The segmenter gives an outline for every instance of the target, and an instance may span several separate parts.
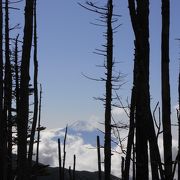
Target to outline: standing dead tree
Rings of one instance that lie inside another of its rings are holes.
[[[76,175],[75,177],[76,173],[75,175],[76,165],[76,155],[74,155],[73,158],[73,176],[72,180],[75,180],[76,179]]]
[[[162,91],[162,115],[163,135],[163,141],[164,153],[165,173],[166,179],[172,180],[172,144],[171,125],[171,110],[170,97],[169,68],[169,38],[170,18],[170,1],[168,0],[162,0],[162,32],[161,36],[162,40],[161,47],[161,71],[162,77],[161,75]]]
[[[7,154],[4,155],[7,157],[8,157],[7,162],[7,178],[8,180],[12,179],[12,74],[10,58],[10,53],[9,34],[9,30],[10,32],[9,25],[9,1],[7,0],[5,2],[5,70],[4,89],[4,121],[6,121],[7,127],[7,136],[3,137],[6,139],[7,143]]]
[[[42,97],[42,86],[40,83],[40,90],[39,105],[39,112],[38,119],[37,134],[37,141],[36,156],[36,164],[39,164],[39,151],[40,137],[40,132],[46,129],[45,127],[41,126],[41,111]]]
[[[131,159],[131,155],[133,147],[134,141],[135,122],[135,83],[134,85],[135,81],[136,65],[136,63],[134,63],[134,75],[133,86],[131,96],[130,113],[129,121],[130,119],[129,126],[129,130],[127,144],[127,149],[125,161],[125,166],[124,170],[123,177],[124,180],[128,180],[129,178],[130,163]]]
[[[97,150],[98,164],[98,176],[99,180],[103,179],[102,178],[101,173],[101,159],[100,146],[100,140],[98,135],[97,137]]]
[[[18,180],[30,179],[29,178],[28,166],[27,159],[27,132],[28,128],[29,108],[29,83],[30,77],[29,73],[30,65],[30,56],[32,44],[33,26],[33,18],[34,0],[26,0],[25,13],[24,37],[23,41],[22,54],[21,68],[20,85],[19,98],[20,96],[19,102],[18,123],[17,121],[18,137],[18,177],[17,175]]]
[[[58,141],[58,154],[59,160],[58,158],[59,162],[59,180],[62,180],[62,170],[61,163],[62,165],[61,160],[61,143],[59,138]]]
[[[163,169],[162,168],[161,159],[158,146],[157,141],[150,105],[149,79],[149,49],[150,51],[149,42],[149,0],[141,1],[129,0],[129,9],[131,21],[135,36],[135,45],[134,78],[133,87],[135,95],[131,94],[135,97],[134,103],[135,101],[135,117],[133,112],[131,112],[135,119],[136,135],[135,141],[136,157],[136,179],[149,179],[148,158],[148,141],[149,145],[151,154],[151,159],[152,179],[159,179],[159,172],[160,172],[161,179],[164,179]],[[129,168],[129,163],[130,153],[129,151],[126,161],[125,170],[125,174],[127,180],[128,178],[128,172],[126,175],[126,172]],[[133,138],[132,137],[128,139],[129,143],[128,147],[131,147]],[[158,168],[160,169],[158,173]]]
[[[36,0],[34,0],[34,110],[32,126],[31,131],[30,140],[28,156],[29,166],[30,169],[32,165],[32,161],[33,149],[34,141],[36,129],[38,116],[38,68],[37,51],[37,26],[36,9]]]
[[[0,171],[1,171],[0,175],[0,179],[4,179],[6,176],[6,168],[5,170],[6,162],[5,155],[4,155],[6,147],[5,137],[6,135],[6,123],[4,119],[4,115],[3,111],[4,107],[3,92],[3,73],[3,9],[2,0],[0,2],[0,163]]]
[[[1,171],[0,175],[0,179],[3,179],[4,174],[3,173],[4,161],[5,163],[4,158],[3,150],[4,132],[4,124],[2,116],[3,118],[3,21],[2,0],[0,0],[0,118],[1,116],[0,121],[0,163],[1,161],[0,166],[0,171]]]
[[[106,60],[103,66],[106,70],[105,74],[106,78],[96,79],[96,80],[105,82],[105,98],[98,98],[103,101],[105,106],[105,127],[104,148],[104,162],[105,180],[110,180],[111,170],[111,120],[112,116],[111,112],[112,108],[112,90],[117,88],[115,84],[112,83],[115,82],[115,83],[119,82],[120,75],[118,74],[116,78],[113,74],[113,69],[115,62],[114,63],[113,50],[113,38],[114,30],[118,28],[120,26],[113,27],[113,23],[117,22],[118,20],[119,15],[115,15],[113,12],[113,0],[107,0],[107,4],[104,6],[98,6],[92,2],[87,1],[85,6],[81,4],[80,5],[84,8],[92,12],[94,12],[100,15],[100,20],[98,21],[104,24],[96,24],[94,25],[106,27],[106,33],[105,31],[104,35],[106,38],[106,44],[102,46],[106,50],[96,49],[97,50],[96,54],[104,56]]]
[[[64,139],[63,146],[63,162],[62,166],[63,164],[62,169],[62,180],[65,180],[65,169],[66,155],[66,144],[67,132],[68,126],[66,126]]]
[[[107,15],[107,51],[106,49],[107,57],[107,62],[106,67],[107,65],[107,69],[106,76],[107,74],[106,81],[106,87],[105,106],[105,135],[104,150],[105,160],[104,158],[105,168],[105,180],[110,180],[111,168],[111,111],[112,93],[112,77],[113,59],[113,34],[112,25],[113,7],[112,0],[109,0],[107,4],[107,10],[108,8]]]
[[[178,109],[179,107],[178,112],[178,180],[180,180],[180,68],[179,70],[178,85],[178,97],[179,95],[178,102],[178,107],[179,105]]]

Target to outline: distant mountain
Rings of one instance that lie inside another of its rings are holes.
[[[77,180],[98,180],[98,172],[94,172],[82,171],[76,171],[75,175],[76,179]],[[49,174],[50,175],[38,177],[38,179],[36,180],[59,180],[58,177],[59,177],[58,172],[58,168],[53,168],[49,167],[48,169],[47,167],[47,170]],[[65,180],[70,180],[69,176],[69,172],[66,168],[65,173]],[[114,176],[111,176],[111,180],[119,180],[121,179]],[[103,176],[102,180],[104,179],[104,173],[102,173],[102,178]]]
[[[91,122],[85,121],[76,121],[76,122],[68,126],[68,135],[77,136],[77,137],[81,137],[85,143],[86,144],[91,144],[92,146],[96,146],[96,142],[97,134],[100,138],[101,144],[103,144],[104,140],[104,134],[94,126]],[[56,140],[60,137],[57,136],[52,138],[54,139],[52,140],[58,141]],[[61,132],[64,132],[65,134],[65,129],[66,128],[58,130]],[[61,133],[57,133],[55,134],[59,134]],[[62,136],[62,133],[61,134]]]

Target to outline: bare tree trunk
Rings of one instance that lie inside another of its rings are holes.
[[[39,106],[39,114],[38,121],[38,125],[37,132],[38,130],[37,138],[37,142],[36,157],[36,164],[40,163],[39,162],[39,148],[40,138],[41,126],[41,122],[40,124],[41,120],[41,108],[42,94],[42,86],[40,83],[40,91]]]
[[[135,158],[135,143],[133,141],[133,161],[132,170],[133,168],[132,172],[133,170],[132,175],[132,180],[136,180],[136,171]]]
[[[5,3],[5,61],[5,80],[4,105],[4,120],[6,121],[7,127],[7,138],[5,135],[5,138],[7,142],[7,153],[4,154],[5,158],[6,156],[7,167],[6,171],[8,172],[7,175],[7,179],[10,180],[12,179],[12,114],[11,110],[12,98],[12,75],[10,59],[10,55],[9,40],[9,4],[8,0],[6,0]]]
[[[59,138],[58,141],[58,154],[59,160],[58,158],[59,162],[59,180],[62,180],[62,173],[61,160],[61,143]]]
[[[135,60],[137,64],[137,70],[135,74],[135,80],[136,96],[135,100],[136,104],[136,117],[135,115],[136,123],[136,178],[139,179],[148,179],[148,156],[147,137],[147,133],[146,129],[147,127],[147,123],[146,123],[148,119],[147,114],[149,114],[148,94],[149,88],[149,52],[149,40],[148,42],[149,35],[148,18],[149,14],[149,10],[148,8],[149,4],[148,0],[141,2],[137,2],[137,6],[135,9],[135,2],[130,0],[129,1],[129,7],[131,18],[131,20],[135,35],[136,39],[135,44]]]
[[[171,116],[170,118],[171,113],[170,94],[169,74],[169,37],[170,17],[170,4],[169,0],[162,0],[162,35],[161,54],[162,57],[161,62],[161,69],[162,77],[161,75],[162,81],[162,114],[163,134],[163,140],[164,152],[165,172],[166,179],[172,180],[172,144],[171,125]]]
[[[28,154],[29,168],[31,168],[32,164],[32,158],[33,152],[34,140],[36,129],[38,114],[38,68],[37,51],[37,30],[36,13],[36,0],[34,0],[34,112],[32,125],[30,139],[29,150]]]
[[[75,173],[76,161],[76,155],[74,155],[74,159],[73,168],[73,180],[77,179],[75,177]]]
[[[143,1],[139,1],[129,0],[129,7],[131,20],[136,40],[135,43],[135,61],[137,61],[137,73],[135,74],[136,102],[136,114],[135,118],[136,122],[136,179],[149,179],[148,160],[147,141],[149,140],[150,147],[150,151],[153,151],[152,155],[154,156],[155,161],[154,163],[158,164],[160,171],[162,180],[163,178],[163,174],[161,160],[155,132],[150,106],[149,78],[149,1],[147,0]],[[152,169],[155,170],[154,174],[158,175],[158,169]],[[158,176],[155,177],[158,179]]]
[[[124,165],[125,161],[124,157],[121,157],[121,176],[122,180],[124,180]]]
[[[97,149],[98,163],[98,179],[101,180],[101,159],[100,146],[100,140],[98,135],[97,138]]]
[[[151,150],[150,151],[150,157],[151,165],[152,179],[157,180],[159,180],[158,167],[158,165],[154,155],[153,149]],[[151,146],[150,147],[151,149]]]
[[[107,70],[106,85],[106,89],[105,112],[105,133],[104,152],[104,161],[105,169],[104,167],[105,173],[105,180],[110,180],[111,170],[111,111],[112,93],[112,76],[113,58],[113,38],[112,25],[113,7],[112,0],[108,0],[107,9],[108,7],[107,18],[107,63]]]
[[[18,174],[18,180],[22,180],[29,179],[28,165],[27,160],[27,131],[28,127],[29,107],[29,83],[30,77],[29,73],[30,63],[30,56],[32,44],[33,24],[33,14],[34,0],[26,0],[25,13],[24,37],[23,41],[22,54],[21,70],[20,89],[20,97],[18,117],[18,121],[17,125],[18,129]]]
[[[65,134],[64,141],[63,154],[63,163],[62,176],[62,180],[65,180],[65,168],[66,154],[66,144],[67,132],[68,126],[66,126]]]
[[[16,123],[17,121],[18,123],[17,116],[19,109],[19,87],[20,89],[19,84],[19,73],[18,58],[18,40],[19,34],[16,39],[15,46],[15,90],[16,94],[15,92],[16,102]]]
[[[179,107],[178,112],[178,180],[180,180],[180,68],[179,71],[179,76],[178,87],[178,91],[179,99],[178,100],[179,106],[178,109]]]
[[[4,180],[4,168],[5,164],[4,149],[4,139],[5,133],[4,128],[5,130],[4,126],[3,109],[3,21],[2,0],[0,0],[0,163],[1,161],[0,166],[0,179]]]
[[[135,124],[134,120],[135,116],[135,92],[136,94],[135,89],[135,81],[136,67],[137,61],[134,61],[134,75],[132,92],[131,96],[130,113],[130,119],[129,130],[127,144],[127,150],[125,162],[124,179],[125,180],[129,180],[129,174],[130,166],[131,154],[133,146],[134,140],[134,134]],[[136,49],[135,52],[136,54]]]

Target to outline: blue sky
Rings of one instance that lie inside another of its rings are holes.
[[[38,0],[37,4],[38,26],[38,40],[39,78],[39,82],[42,83],[43,89],[42,123],[48,128],[63,127],[66,125],[78,120],[92,120],[103,121],[104,113],[102,102],[94,100],[93,97],[101,97],[104,93],[104,84],[99,82],[91,81],[82,76],[82,72],[91,77],[102,77],[104,72],[103,68],[97,68],[96,65],[102,65],[104,60],[103,57],[93,54],[94,48],[100,48],[104,41],[102,34],[106,29],[89,24],[94,21],[99,16],[78,6],[77,2],[86,2],[83,0]],[[115,12],[123,16],[119,19],[120,27],[114,37],[115,52],[114,57],[118,63],[115,70],[120,71],[126,75],[123,81],[127,82],[118,92],[124,102],[128,97],[130,100],[130,93],[132,85],[133,55],[133,51],[134,47],[133,43],[134,37],[131,26],[128,8],[127,1],[114,0]],[[152,108],[158,100],[160,102],[160,44],[161,22],[161,17],[160,0],[150,0],[150,31],[151,53],[151,65],[150,69]],[[174,38],[180,38],[180,30],[179,21],[180,13],[179,9],[180,5],[180,1],[176,0],[171,0],[171,19],[170,54],[171,62],[170,66],[171,74],[171,82],[172,106],[177,105],[177,87],[178,69],[179,65],[178,61],[180,48],[178,47],[178,43]],[[22,20],[23,16],[23,12],[17,12],[17,15],[13,17],[12,21]],[[98,2],[107,2],[105,1],[95,1]]]

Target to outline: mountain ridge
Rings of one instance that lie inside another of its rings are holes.
[[[77,171],[76,170],[75,175],[76,180],[98,180],[98,171],[93,172],[87,171]],[[46,176],[40,176],[36,179],[39,180],[59,180],[59,176],[58,171],[59,173],[58,167],[48,167],[47,170],[47,172],[50,174]],[[69,170],[65,169],[65,180],[71,180],[69,176]],[[115,176],[111,175],[111,180],[119,180],[121,179]],[[104,180],[104,172],[102,172],[102,180]],[[72,175],[72,171],[71,169],[71,173]]]

